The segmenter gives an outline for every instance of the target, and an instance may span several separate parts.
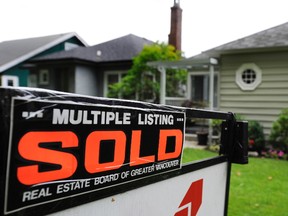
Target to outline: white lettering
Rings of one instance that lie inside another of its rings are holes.
[[[143,175],[144,174],[154,172],[155,168],[154,164],[151,166],[145,167],[132,170],[131,172],[131,176]]]
[[[179,164],[179,160],[172,160],[174,161],[163,162],[165,163],[160,163],[156,164],[156,168],[157,172],[159,170],[166,169],[180,165]]]
[[[119,177],[119,173],[114,173],[116,174],[105,175],[107,176],[102,176],[94,178],[94,185],[102,184],[110,182],[117,181]]]
[[[139,113],[138,116],[138,125],[173,125],[174,123],[174,119],[173,115],[163,114],[151,114],[153,113],[147,114],[143,114]]]
[[[55,124],[68,124],[69,114],[69,110],[67,109],[63,109],[61,114],[61,110],[59,109],[53,109],[53,118],[52,123]]]
[[[131,113],[125,112],[124,113],[118,112],[94,111],[96,110],[89,111],[91,110],[76,110],[70,109],[72,110],[65,109],[61,110],[59,109],[53,109],[52,125],[53,124],[70,124],[74,125],[83,124],[89,125],[94,124],[108,125],[112,124],[121,125],[127,125],[131,124]]]
[[[92,120],[90,119],[88,119],[88,114],[87,110],[84,110],[83,113],[83,124],[92,124]]]
[[[48,187],[46,188],[37,189],[30,191],[25,191],[23,194],[22,198],[22,202],[33,200],[43,197],[51,196],[52,194],[49,190],[51,189]]]
[[[57,185],[57,189],[56,192],[57,194],[61,193],[70,192],[68,191],[78,190],[84,188],[90,187],[90,180],[88,179],[86,180],[82,180],[70,182],[62,184]]]
[[[75,119],[75,110],[70,110],[70,115],[68,116],[70,116],[69,120],[71,124],[76,125],[81,123],[82,117],[82,110],[79,110],[77,115],[77,119]]]

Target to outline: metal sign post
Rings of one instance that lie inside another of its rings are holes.
[[[2,200],[0,205],[1,215],[102,215],[164,215],[184,216],[193,215],[227,215],[231,163],[248,163],[247,154],[247,122],[236,122],[233,113],[216,112],[167,106],[131,101],[90,97],[45,90],[25,88],[0,88],[0,130],[1,177],[0,194]],[[186,117],[223,120],[220,156],[184,165],[181,163],[185,133],[185,123]]]

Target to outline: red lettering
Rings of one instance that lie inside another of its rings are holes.
[[[126,158],[130,156],[130,166],[135,166],[155,162],[157,154],[158,158],[158,161],[174,159],[181,155],[182,148],[183,134],[181,130],[175,129],[164,129],[159,132],[158,152],[156,152],[152,155],[141,156],[141,140],[142,130],[132,130],[131,138],[130,155],[126,157],[126,134],[122,131],[94,131],[89,134],[86,140],[84,156],[84,167],[88,173],[96,173],[119,169],[124,163]],[[77,158],[71,153],[45,148],[39,144],[60,143],[62,148],[78,147],[78,138],[75,133],[68,131],[46,131],[42,132],[27,132],[21,139],[18,146],[18,152],[22,158],[30,161],[30,164],[25,166],[21,166],[17,168],[17,177],[20,182],[25,185],[31,185],[68,178],[74,174],[78,166]],[[110,155],[112,159],[106,162],[100,161],[101,145],[101,141],[114,140],[114,150]],[[39,171],[40,162],[49,164],[60,165],[60,169],[44,171]],[[175,147],[173,151],[167,152],[168,138],[172,136],[175,140]]]
[[[130,165],[133,166],[139,165],[141,164],[150,163],[155,161],[155,156],[150,156],[140,157],[140,153],[141,137],[141,130],[134,130],[133,132],[132,130],[131,146],[130,161]]]
[[[42,172],[39,172],[39,165],[35,164],[35,165],[24,166],[17,169],[17,178],[22,184],[29,185],[37,184],[66,178],[70,177],[76,171],[77,167],[77,160],[75,156],[71,154],[66,152],[62,152],[45,148],[42,148],[38,145],[41,143],[50,143],[61,142],[62,148],[77,147],[78,145],[78,138],[73,132],[67,131],[61,132],[29,132],[24,135],[21,139],[18,146],[18,151],[21,157],[28,160],[40,162],[60,165],[62,167],[58,170],[54,170]]]
[[[88,172],[91,173],[101,172],[106,171],[113,170],[117,169],[123,165],[125,158],[126,136],[124,132],[122,131],[95,131],[88,135],[86,142],[85,157],[85,167]],[[99,162],[100,152],[100,142],[103,140],[115,140],[114,159],[112,162],[101,163]]]
[[[181,130],[173,129],[169,129],[165,130],[160,130],[159,139],[158,155],[158,159],[159,161],[176,158],[181,154],[182,149],[183,135]],[[167,142],[167,138],[173,136],[175,137],[175,148],[174,152],[172,152],[166,153]]]

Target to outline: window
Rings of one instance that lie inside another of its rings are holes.
[[[188,84],[189,89],[188,90],[188,95],[190,99],[194,102],[198,102],[206,104],[207,108],[209,105],[209,101],[210,81],[210,77],[209,72],[202,72],[198,73],[192,72],[194,73],[190,73]],[[214,108],[218,107],[218,73],[214,73],[214,81],[213,106]]]
[[[242,74],[242,78],[243,82],[247,84],[251,84],[255,82],[256,78],[256,72],[254,70],[250,69],[245,69],[247,70],[244,70]]]
[[[19,80],[18,76],[4,75],[1,78],[1,85],[5,87],[9,86],[13,86],[15,87],[19,86]]]
[[[108,94],[109,90],[110,90],[110,86],[113,84],[120,82],[126,74],[127,72],[120,71],[118,72],[114,71],[116,72],[107,72],[105,73],[104,90],[104,96],[106,96],[107,98]]]
[[[35,74],[30,74],[28,78],[28,86],[31,87],[37,87],[37,75]]]
[[[240,66],[236,72],[236,82],[239,87],[243,90],[255,90],[262,80],[262,72],[261,70],[256,64],[252,63],[245,63]]]
[[[39,72],[39,84],[42,85],[48,85],[49,83],[49,70],[47,69],[41,69]]]
[[[67,42],[65,42],[64,47],[64,48],[66,51],[71,50],[75,48],[79,47],[79,45],[73,43]]]

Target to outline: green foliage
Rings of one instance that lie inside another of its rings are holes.
[[[235,116],[236,120],[241,121],[245,120],[245,117],[240,114],[235,114]]]
[[[216,135],[221,133],[221,127],[223,120],[219,119],[212,119],[212,124],[213,132],[215,132],[215,136]]]
[[[272,145],[275,149],[284,150],[286,153],[288,149],[288,108],[287,108],[283,110],[282,111],[277,120],[273,123],[270,136],[270,141]]]
[[[111,85],[108,95],[110,97],[122,98],[127,99],[133,99],[145,101],[149,99],[153,99],[153,102],[159,102],[160,77],[160,73],[154,68],[148,66],[147,62],[159,61],[160,60],[164,61],[168,60],[170,61],[177,60],[181,58],[181,53],[175,50],[173,46],[162,43],[156,43],[152,45],[145,46],[140,54],[133,59],[133,65],[126,76],[118,83]],[[177,96],[179,87],[179,83],[184,83],[186,80],[186,70],[167,70],[167,91],[169,95]]]
[[[248,125],[248,129],[249,145],[250,149],[255,150],[261,155],[261,152],[264,150],[265,146],[265,141],[264,130],[261,124],[257,121],[249,121]]]
[[[166,96],[171,97],[179,97],[184,95],[184,90],[182,89],[181,88],[181,84],[182,86],[186,84],[187,75],[187,71],[182,69],[167,69],[166,74]],[[181,90],[183,91],[181,93],[180,89]]]

